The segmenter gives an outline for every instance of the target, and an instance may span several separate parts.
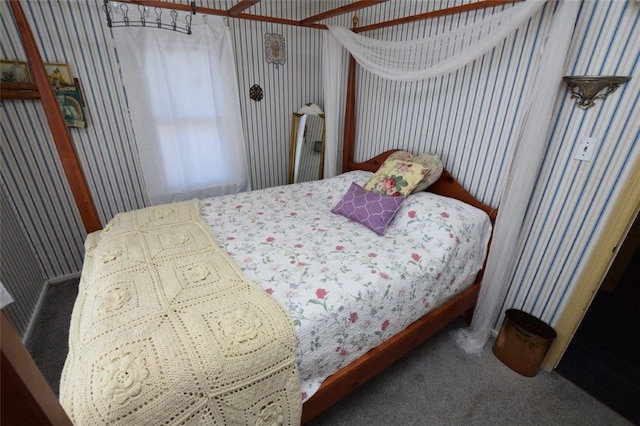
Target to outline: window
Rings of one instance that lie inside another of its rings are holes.
[[[220,195],[248,190],[249,184],[244,140],[242,131],[235,64],[228,30],[220,18],[196,14],[193,18],[192,35],[151,28],[119,27],[113,30],[141,161],[150,202],[156,204]]]

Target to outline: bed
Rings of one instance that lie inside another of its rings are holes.
[[[334,178],[190,202],[191,215],[200,235],[165,221],[169,211],[187,209],[181,204],[154,207],[117,216],[104,230],[90,235],[79,295],[72,317],[69,353],[61,381],[61,402],[77,424],[116,422],[126,424],[155,416],[153,423],[223,420],[232,423],[307,422],[473,306],[478,293],[480,276],[496,211],[472,198],[446,171],[427,191],[411,195],[401,205],[384,236],[331,211],[352,183],[363,185],[393,151],[388,151],[362,164],[353,163],[350,170]],[[229,308],[230,296],[219,289],[209,294],[204,277],[215,269],[235,269],[239,276],[217,282],[234,283],[246,279],[243,289],[253,298],[240,300],[232,306],[258,306],[259,318],[239,316],[237,308]],[[230,341],[224,329],[218,337],[211,333],[231,315],[235,324],[250,324],[240,339]],[[251,328],[288,320],[288,326],[266,334],[264,346]],[[228,254],[225,265],[200,268],[196,260]],[[144,244],[133,243],[123,250],[109,243],[127,238],[138,238],[140,234],[151,235]],[[189,235],[198,242],[191,251],[179,252],[172,247],[183,242],[174,236]],[[138,268],[141,258],[156,259],[148,262],[161,265],[148,274]],[[261,315],[268,305],[280,312],[279,320]],[[139,247],[152,241],[161,245],[146,252]],[[119,256],[128,258],[119,270],[112,267]],[[266,378],[276,382],[277,391],[266,387]],[[209,253],[208,244],[217,245],[222,253]],[[223,380],[219,370],[234,370]],[[225,345],[224,356],[211,355]],[[196,279],[179,285],[185,276]],[[150,308],[150,299],[161,300]],[[246,389],[258,389],[260,397]],[[244,413],[236,413],[244,403]]]
[[[268,403],[253,404],[265,415],[261,421],[251,422],[256,424],[289,423],[298,416],[305,423],[392,363],[462,314],[469,316],[477,299],[482,273],[481,269],[470,281],[469,285],[455,289],[440,303],[431,305],[429,311],[414,321],[406,320],[394,335],[368,351],[364,350],[325,379],[314,393],[301,396],[303,385],[289,381],[290,407],[296,407],[304,399],[302,412],[287,413]],[[100,230],[102,226],[68,132],[50,88],[35,41],[28,27],[28,22],[18,2],[12,2],[11,6],[20,28],[25,48],[36,82],[58,151],[83,223],[88,233]],[[355,126],[355,60],[351,58],[348,80],[342,172],[357,170],[375,171],[392,152],[387,152],[363,163],[354,162]],[[429,188],[430,192],[460,200],[483,211],[493,222],[498,212],[476,200],[460,186],[446,170],[440,179]],[[445,13],[456,13],[513,2],[513,0],[498,1],[483,1],[448,9],[381,23],[358,29],[363,31],[441,15]],[[73,361],[68,360],[62,382],[63,400],[73,393],[85,395],[90,400],[105,391],[99,387],[86,389],[69,379]],[[300,21],[276,20],[281,23],[314,28],[326,28],[315,22],[323,17],[351,11],[368,4],[354,1],[353,8],[341,8]],[[251,6],[256,1],[241,1],[229,11],[201,10],[205,13],[272,22],[274,18],[243,14],[243,10]],[[112,309],[129,300],[123,294],[117,292],[103,299],[108,302],[101,306]],[[197,419],[188,416],[188,407],[173,417],[166,417],[160,423],[190,422]],[[252,282],[250,288],[265,296],[276,309],[284,306],[267,292],[271,287],[263,288]],[[116,402],[120,404],[136,398],[144,391],[143,386],[134,386],[129,395],[116,395]],[[135,358],[125,356],[124,361],[127,366],[139,367],[139,378],[146,378],[149,369],[136,363]],[[317,301],[335,296],[333,291],[320,286],[313,291]],[[290,355],[285,354],[277,371],[293,372]],[[124,422],[123,417],[98,417],[97,423]],[[122,375],[112,375],[115,381],[130,382],[125,370]],[[194,393],[186,379],[182,389],[185,394]],[[392,330],[392,320],[382,329],[385,320],[376,331]],[[295,340],[293,331],[282,333],[282,338]],[[141,413],[144,405],[129,409],[132,413]],[[295,353],[295,346],[287,343],[282,346]],[[143,417],[145,423],[157,423],[150,417]],[[94,236],[87,239],[89,246],[97,240]],[[241,269],[238,264],[228,264],[230,269]],[[192,273],[197,278],[201,271],[196,268]],[[113,394],[113,387],[109,384],[105,389]],[[73,415],[73,410],[64,402],[65,407]],[[178,343],[168,341],[167,348]],[[70,360],[76,355],[82,358],[82,354],[70,354]],[[108,260],[113,252],[101,260]],[[325,292],[315,293],[322,288]],[[133,3],[145,3],[137,0]]]

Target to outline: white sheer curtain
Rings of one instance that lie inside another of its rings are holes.
[[[333,37],[329,31],[325,31],[323,41],[323,68],[324,90],[325,114],[325,143],[324,178],[334,177],[338,174],[339,132],[340,106],[339,102],[345,102],[341,95],[344,91],[344,75],[342,62],[343,51],[342,46],[335,37]]]
[[[506,295],[516,259],[517,247],[520,237],[521,228],[543,159],[548,139],[548,131],[551,121],[554,101],[561,87],[564,65],[580,5],[578,1],[561,1],[558,6],[541,56],[540,63],[528,96],[529,104],[528,112],[510,169],[500,204],[500,210],[495,226],[491,251],[488,258],[478,302],[475,309],[472,323],[469,328],[458,330],[454,335],[455,342],[468,353],[479,353],[487,342],[494,324],[501,314],[500,307]]]
[[[526,106],[518,120],[521,125],[520,136],[507,182],[503,186],[499,215],[495,227],[491,252],[488,258],[479,298],[470,328],[457,330],[454,337],[459,346],[469,353],[478,353],[486,343],[492,328],[500,314],[499,310],[509,284],[521,227],[546,148],[547,138],[539,129],[549,129],[553,104],[560,87],[564,62],[580,5],[578,1],[560,1],[554,16],[529,93]],[[464,28],[426,40],[395,42],[371,40],[344,29],[330,28],[330,34],[348,49],[362,67],[382,77],[397,80],[414,80],[438,76],[454,70],[487,52],[541,9],[547,0],[527,0]],[[331,91],[337,74],[342,72],[342,64],[335,64],[332,69],[325,73],[325,91]],[[339,105],[330,103],[325,93],[325,112],[328,124],[331,117],[336,117]],[[327,42],[327,56],[330,47],[334,57],[340,57],[340,49]],[[337,135],[327,133],[327,138],[336,137],[325,142],[337,145]],[[327,157],[324,162],[337,160]]]
[[[244,191],[250,189],[244,139],[242,130],[235,63],[228,29],[223,18],[198,14],[193,17],[191,35],[156,28],[122,27],[112,29],[124,81],[134,130],[149,198],[152,204],[158,204]]]
[[[407,41],[390,41],[378,40],[362,36],[342,27],[328,26],[329,32],[349,51],[362,67],[382,78],[399,81],[412,81],[436,77],[452,71],[482,56],[527,21],[544,6],[546,0],[528,0],[453,31],[426,38]]]

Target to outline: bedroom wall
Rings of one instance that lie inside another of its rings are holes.
[[[98,1],[21,2],[44,61],[68,63],[83,88],[88,125],[86,129],[69,128],[72,138],[103,224],[119,212],[144,207],[147,203],[134,135],[130,121],[115,50]],[[27,279],[34,269],[23,264],[8,264],[4,257],[2,268],[16,272],[8,275],[5,282],[8,288],[22,289],[28,294],[41,295],[47,281],[78,275],[82,267],[83,243],[86,236],[57,155],[40,101],[2,99],[0,108],[1,136],[0,178],[9,197],[2,200],[3,208],[15,210],[18,222],[3,221],[3,227],[20,241],[3,237],[3,247],[9,250],[20,243],[30,249],[44,277],[39,280]],[[310,100],[322,105],[319,50],[322,32],[285,26],[230,20],[230,29],[236,53],[243,124],[248,149],[250,173],[253,189],[285,184],[287,180],[291,114]],[[25,60],[26,56],[7,1],[0,0],[1,58]],[[287,63],[277,68],[265,63],[262,45],[265,32],[284,34],[287,44]],[[30,315],[37,306],[31,298],[18,296],[15,305]],[[261,102],[250,101],[248,91],[252,84],[261,84],[265,95]],[[202,2],[203,6],[229,8],[234,2]],[[295,3],[290,11],[297,13]]]
[[[566,75],[615,75],[632,76],[630,80],[603,102],[597,101],[596,106],[586,111],[576,108],[574,99],[563,93],[555,104],[556,117],[552,127],[546,156],[524,224],[519,258],[503,308],[514,307],[528,311],[553,324],[558,320],[564,306],[589,258],[623,186],[640,156],[640,125],[638,108],[640,93],[640,40],[637,31],[640,21],[640,4],[635,1],[590,1],[583,4],[566,65]],[[592,162],[577,161],[573,157],[576,141],[589,136],[599,137],[601,141]],[[601,254],[607,261],[612,255],[612,251]]]
[[[45,281],[44,275],[39,263],[26,239],[19,219],[11,208],[5,188],[0,186],[0,237],[1,241],[0,248],[0,280],[14,300],[20,302],[9,304],[2,310],[20,336],[25,335],[29,328],[33,311],[37,307],[41,294],[41,289]]]
[[[637,34],[640,6],[636,1],[583,1],[565,68],[567,75],[625,75],[633,78],[607,99],[586,112],[578,108],[562,83],[559,87],[557,100],[549,100],[549,108],[554,108],[554,119],[548,136],[548,147],[535,192],[526,217],[518,257],[502,310],[513,307],[525,310],[554,325],[583,268],[621,188],[640,153],[638,115],[640,39]],[[532,67],[552,11],[552,5],[547,5],[542,13],[490,53],[469,65],[445,76],[416,83],[396,83],[382,80],[364,71],[359,72],[357,146],[356,157],[364,159],[386,147],[397,147],[416,153],[430,151],[439,153],[447,167],[472,193],[488,204],[498,206],[502,187],[517,136],[513,118],[517,110],[523,107],[526,77]],[[592,162],[581,162],[573,159],[573,152],[579,139],[587,136],[599,137],[602,141]],[[408,39],[432,33],[429,26],[408,25],[394,29],[380,30],[381,38]],[[436,20],[435,27],[454,28],[462,22],[461,16]],[[470,19],[487,11],[470,13]]]
[[[505,306],[521,306],[552,321],[568,293],[596,235],[634,158],[638,157],[637,130],[629,120],[638,95],[637,56],[621,53],[638,51],[638,41],[631,37],[633,23],[637,25],[638,7],[634,2],[589,2],[583,5],[567,69],[578,73],[616,73],[636,76],[607,101],[584,113],[573,106],[562,86],[556,104],[555,124],[535,198],[525,224],[529,237],[522,241],[521,256]],[[512,120],[532,57],[549,14],[548,10],[493,52],[450,76],[405,86],[381,82],[361,73],[357,156],[362,159],[385,148],[401,147],[414,152],[438,151],[451,171],[482,200],[497,205],[501,180],[513,149]],[[104,224],[118,212],[146,206],[141,174],[115,54],[98,2],[65,1],[57,2],[22,2],[46,62],[68,62],[84,88],[89,128],[70,130]],[[323,105],[321,74],[321,31],[231,19],[229,23],[236,53],[241,105],[253,187],[257,189],[286,183],[291,113],[310,100]],[[52,153],[51,138],[38,101],[2,101],[1,115],[2,127],[2,182],[24,230],[25,242],[37,256],[46,280],[80,272],[84,233],[58,162]],[[3,58],[25,58],[5,0],[0,2],[3,37],[0,52]],[[263,37],[268,31],[286,36],[288,63],[277,68],[264,62]],[[577,163],[569,157],[575,141],[582,135],[602,136],[604,141],[592,163]],[[396,1],[359,11],[360,26],[379,16],[397,17],[401,12]],[[295,19],[301,2],[261,2],[250,11],[261,13],[271,7],[274,13]],[[402,5],[412,13],[452,6],[463,1],[402,1]],[[383,35],[399,38],[428,34],[427,25],[406,25],[395,30],[380,30]],[[262,102],[249,101],[248,88],[257,82],[266,93]],[[435,25],[444,28],[456,27],[467,17],[439,18]],[[236,1],[205,1],[204,6],[228,8]],[[350,26],[351,16],[331,19],[331,23]],[[585,217],[587,207],[593,213]]]

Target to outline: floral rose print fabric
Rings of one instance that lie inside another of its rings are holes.
[[[392,196],[408,196],[413,190],[431,171],[423,165],[412,161],[398,160],[386,160],[369,180],[363,185],[364,189],[375,193]]]
[[[296,355],[302,382],[303,400],[308,399],[328,376],[394,335],[435,307],[470,285],[483,263],[491,228],[488,216],[483,212],[459,201],[424,192],[408,196],[382,237],[359,224],[330,212],[353,182],[362,186],[371,178],[372,172],[354,171],[333,178],[201,200],[203,217],[221,245],[234,259],[249,279],[281,303],[290,314],[297,339]]]
[[[396,151],[389,156],[385,162],[396,160],[410,161],[422,164],[429,172],[424,176],[420,182],[412,191],[412,193],[423,191],[439,179],[443,171],[443,166],[442,162],[436,154],[430,153],[423,153],[418,156],[414,156],[410,153],[406,151]]]

